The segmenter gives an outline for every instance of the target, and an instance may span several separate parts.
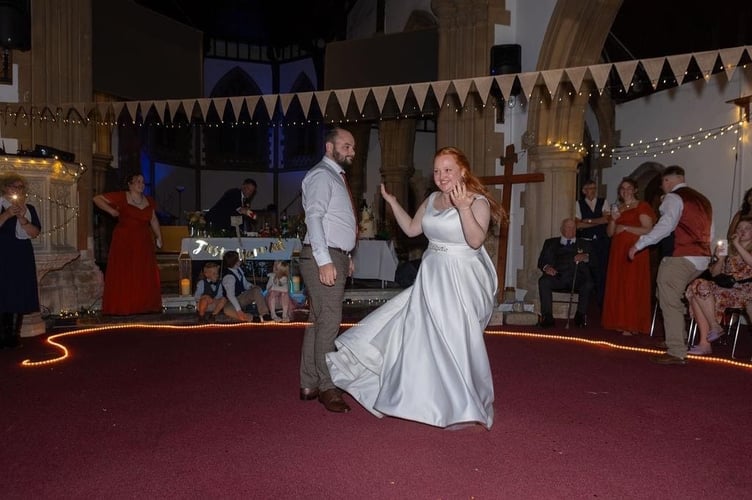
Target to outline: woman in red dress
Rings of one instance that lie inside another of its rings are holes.
[[[127,178],[128,190],[107,193],[95,196],[93,201],[96,206],[118,219],[111,241],[106,270],[102,303],[102,313],[114,315],[126,315],[162,311],[161,284],[154,246],[161,247],[161,232],[155,211],[156,205],[153,199],[144,195],[145,182],[142,174],[133,174]]]
[[[638,253],[632,261],[628,257],[628,251],[641,235],[645,234],[651,230],[655,221],[655,214],[649,204],[636,198],[637,184],[633,179],[624,178],[618,186],[618,204],[612,207],[607,232],[611,238],[602,320],[603,328],[621,331],[623,335],[649,332],[651,320],[651,285],[649,252]]]

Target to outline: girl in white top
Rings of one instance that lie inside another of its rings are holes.
[[[289,263],[285,261],[274,261],[273,272],[268,274],[267,291],[266,300],[272,319],[275,321],[290,322],[289,312],[290,313],[291,300],[289,294]],[[276,314],[276,306],[278,301],[282,308],[282,319]]]

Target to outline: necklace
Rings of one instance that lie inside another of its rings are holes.
[[[136,195],[129,191],[128,190],[127,194],[130,199],[130,203],[135,206],[140,207],[144,205],[146,200],[144,195],[140,193],[140,199],[137,200]]]

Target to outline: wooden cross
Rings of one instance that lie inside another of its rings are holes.
[[[501,159],[504,165],[504,175],[480,177],[480,181],[486,185],[501,185],[503,189],[502,192],[502,205],[508,217],[511,209],[511,189],[513,184],[536,182],[544,182],[544,175],[541,173],[513,174],[513,169],[514,165],[517,161],[517,155],[513,144],[509,144],[505,150],[505,155]],[[500,228],[498,244],[498,255],[496,268],[499,287],[499,294],[503,294],[505,286],[505,277],[509,229],[507,225]]]

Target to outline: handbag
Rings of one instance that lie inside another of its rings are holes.
[[[735,278],[731,275],[723,273],[720,273],[712,277],[712,281],[718,286],[724,288],[733,288],[737,282]]]
[[[713,282],[720,287],[725,288],[733,288],[737,284],[741,284],[749,282],[752,282],[752,278],[747,278],[739,280],[736,280],[732,275],[724,273],[720,273],[720,274],[713,276],[712,279]]]

